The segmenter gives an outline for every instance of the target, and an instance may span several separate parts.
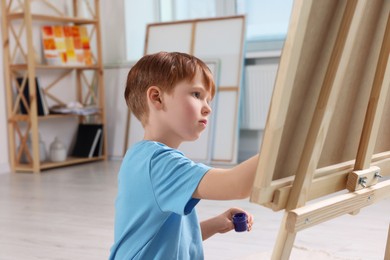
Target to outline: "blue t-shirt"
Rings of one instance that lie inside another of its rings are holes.
[[[201,232],[196,212],[194,207],[200,201],[191,197],[204,175],[210,168],[205,165],[195,163],[187,158],[179,151],[157,142],[149,141],[141,141],[128,150],[123,160],[118,177],[118,193],[115,205],[116,210],[115,219],[115,242],[111,249],[110,259],[181,259],[203,259],[203,252]]]

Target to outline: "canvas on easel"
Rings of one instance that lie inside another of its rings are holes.
[[[390,176],[390,94],[388,90],[390,83],[390,0],[332,0],[328,1],[296,0],[293,7],[288,33],[281,57],[260,153],[259,163],[251,197],[252,202],[277,210],[285,210],[272,258],[277,260],[289,258],[297,232],[344,214],[357,214],[360,209],[382,199],[390,197],[390,180],[381,177]],[[322,197],[344,190],[345,194],[332,196],[321,200]],[[309,205],[305,203],[316,198],[315,202]]]

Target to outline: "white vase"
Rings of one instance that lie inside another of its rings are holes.
[[[56,137],[55,137],[54,141],[51,143],[50,148],[50,154],[49,154],[51,162],[61,162],[66,160],[67,154],[66,148],[64,144]]]

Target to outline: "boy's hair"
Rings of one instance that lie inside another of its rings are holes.
[[[147,121],[149,112],[148,110],[146,93],[150,86],[157,86],[164,92],[170,94],[173,90],[177,83],[185,80],[191,82],[198,71],[203,75],[203,83],[207,91],[210,91],[212,97],[214,97],[215,91],[215,85],[211,71],[203,61],[191,55],[177,52],[158,52],[158,53],[147,55],[141,58],[131,69],[128,74],[124,96],[127,104],[129,108],[144,126]]]

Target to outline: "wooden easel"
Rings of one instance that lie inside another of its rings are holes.
[[[252,193],[251,201],[277,210],[286,209],[272,257],[275,260],[289,259],[297,232],[347,213],[357,214],[360,209],[390,196],[390,180],[378,182],[382,176],[390,176],[390,139],[388,132],[390,121],[390,58],[390,0],[355,0],[335,1],[295,0],[288,34],[282,54],[261,150],[257,174]],[[306,202],[346,189],[350,192],[339,195],[305,206]],[[387,243],[385,259],[390,259],[390,237]]]

